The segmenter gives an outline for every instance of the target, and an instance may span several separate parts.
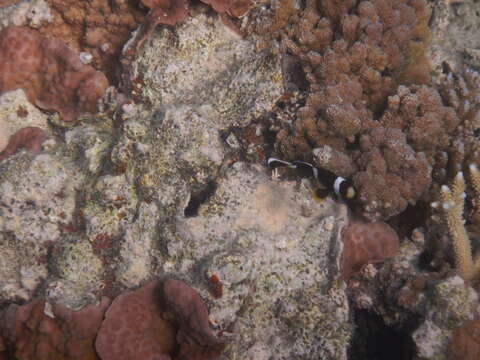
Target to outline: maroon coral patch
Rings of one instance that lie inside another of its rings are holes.
[[[381,262],[394,256],[398,250],[399,246],[399,239],[397,233],[387,224],[383,222],[378,222],[370,223],[360,220],[352,219],[348,225],[343,229],[342,236],[344,246],[341,263],[341,279],[347,279],[352,275],[360,271],[366,264]]]
[[[0,154],[0,161],[16,152],[19,149],[24,148],[29,151],[34,153],[38,153],[41,149],[41,145],[45,140],[47,138],[47,134],[41,128],[35,127],[26,127],[19,130],[13,135],[10,138],[8,143],[6,147]]]

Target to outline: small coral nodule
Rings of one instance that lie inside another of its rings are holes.
[[[36,127],[26,127],[17,131],[15,134],[11,136],[7,145],[4,150],[0,152],[0,161],[16,152],[19,148],[24,148],[30,152],[35,153],[39,153],[41,145],[47,137],[45,131],[40,128]]]

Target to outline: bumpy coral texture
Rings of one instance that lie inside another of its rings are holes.
[[[292,41],[291,36],[284,39],[284,47],[305,62],[304,70],[310,83],[310,93],[305,106],[299,113],[299,118],[291,140],[294,146],[308,148],[311,143],[315,146],[332,145],[341,149],[351,137],[372,126],[371,121],[376,113],[384,104],[388,95],[395,91],[399,77],[409,66],[408,56],[410,47],[422,39],[422,34],[418,32],[420,18],[427,10],[425,3],[420,1],[375,0],[371,1],[353,2],[322,1],[318,7],[316,1],[308,1],[296,29],[292,32],[297,41]]]
[[[480,321],[478,318],[468,322],[454,331],[451,343],[449,349],[449,360],[475,360],[480,358]]]
[[[155,295],[155,291],[158,286],[158,281],[153,281],[138,290],[127,292],[118,296],[107,311],[96,341],[96,348],[102,360],[122,360],[147,359],[170,360],[175,344],[175,330],[169,322],[162,318],[161,310]]]
[[[40,31],[48,36],[61,40],[73,49],[92,54],[92,64],[96,69],[106,73],[111,82],[114,78],[114,71],[123,46],[130,37],[132,32],[142,23],[146,21],[145,11],[140,9],[136,0],[47,0],[53,16],[53,21],[40,27]]]
[[[200,0],[203,2],[210,5],[215,11],[219,13],[223,13],[228,12],[231,16],[239,17],[245,14],[249,9],[252,4],[252,0]]]
[[[352,275],[360,271],[366,264],[381,262],[394,256],[397,252],[399,248],[399,238],[395,231],[388,224],[381,222],[368,223],[359,219],[352,219],[342,232],[342,238],[344,245],[342,257],[341,278],[346,280]]]
[[[148,15],[149,22],[151,27],[154,27],[159,24],[174,25],[186,18],[187,14],[186,4],[185,0],[141,0],[142,4],[147,7],[151,9]]]
[[[116,298],[107,312],[96,341],[96,348],[102,360],[132,360],[136,359],[181,360],[206,360],[216,358],[224,348],[224,342],[215,336],[209,326],[207,309],[200,295],[193,289],[181,281],[170,279],[152,281],[137,290],[124,293]]]
[[[467,70],[460,74],[454,74],[447,72],[440,81],[439,87],[439,91],[445,104],[454,108],[457,115],[460,119],[460,124],[456,130],[451,136],[450,145],[446,150],[448,153],[448,167],[447,172],[448,178],[442,180],[445,182],[452,179],[458,171],[464,171],[471,163],[480,165],[480,142],[478,139],[478,130],[480,127],[480,75],[477,71]]]
[[[428,184],[423,179],[417,187],[407,178],[408,187],[415,188],[410,192],[391,178],[380,179],[389,173],[389,169],[373,172],[374,168],[365,166],[365,157],[353,156],[353,150],[357,150],[359,136],[381,125],[379,121],[389,96],[394,94],[399,84],[407,78],[414,67],[411,59],[423,56],[428,38],[427,25],[429,10],[424,0],[398,0],[346,1],[325,0],[321,1],[307,0],[303,11],[284,20],[285,26],[279,31],[285,51],[297,58],[302,67],[309,84],[308,94],[305,105],[297,112],[297,117],[291,126],[282,124],[283,129],[277,136],[276,151],[288,159],[312,158],[312,149],[328,146],[335,151],[335,156],[343,162],[341,169],[344,173],[353,173],[358,168],[375,181],[370,183],[360,180],[364,198],[360,203],[364,205],[378,203],[377,209],[364,210],[372,219],[379,218],[385,219],[402,211],[409,202],[414,203]],[[406,145],[396,147],[407,152],[398,156],[397,160],[419,156]],[[401,196],[398,200],[380,188],[381,183],[392,185],[396,196]],[[444,117],[436,123],[455,126]],[[428,77],[415,80],[428,81]],[[400,163],[392,167],[403,167]],[[415,134],[420,141],[421,134]],[[424,175],[429,176],[428,172],[422,171]],[[415,169],[421,165],[412,165]],[[387,203],[386,207],[379,203]]]
[[[38,299],[34,300],[27,304],[21,306],[13,304],[6,309],[0,322],[0,332],[5,341],[6,351],[10,359],[27,360],[98,360],[93,344],[97,332],[103,318],[104,313],[110,302],[107,298],[103,298],[99,306],[89,305],[79,311],[73,311],[61,305],[52,305],[52,318],[44,313],[45,301]]]
[[[374,220],[383,217],[390,217],[401,212],[410,204],[415,204],[417,199],[427,190],[430,184],[430,167],[423,153],[417,153],[407,144],[405,135],[399,129],[383,128],[376,128],[360,137],[360,149],[352,153],[359,170],[353,177],[353,181],[358,193],[357,198],[362,207],[361,212],[367,219]]]
[[[22,88],[31,102],[44,109],[57,111],[64,122],[74,121],[81,113],[88,112],[96,113],[99,99],[103,96],[108,85],[106,77],[100,72],[81,62],[78,54],[59,40],[44,37],[35,30],[24,27],[10,27],[3,30],[0,34],[0,93],[18,88]]]
[[[175,359],[195,360],[212,359],[217,358],[224,349],[226,344],[224,340],[216,336],[211,329],[209,324],[208,311],[200,295],[193,289],[183,282],[175,279],[168,279],[162,283],[160,291],[160,299],[165,309],[169,311],[173,317],[179,328],[176,339],[180,346],[179,352]]]
[[[44,130],[37,127],[26,127],[21,129],[11,136],[7,145],[5,149],[0,152],[0,160],[2,160],[10,155],[14,153],[19,149],[24,148],[28,151],[33,153],[37,153],[41,150],[41,145],[47,137],[47,135]]]
[[[397,94],[388,98],[388,107],[381,118],[381,122],[384,127],[389,127],[401,129],[406,133],[408,141],[416,151],[427,151],[431,152],[439,148],[447,148],[449,145],[450,137],[459,125],[460,119],[453,108],[444,106],[440,95],[435,89],[425,86],[413,86],[409,87],[401,86],[397,90]]]

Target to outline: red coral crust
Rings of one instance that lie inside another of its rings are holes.
[[[387,224],[383,222],[378,222],[370,223],[357,219],[352,219],[342,232],[342,237],[344,246],[341,265],[341,279],[347,279],[352,275],[359,272],[364,266],[370,263],[378,263],[394,256],[398,250],[399,246],[399,238],[395,231]]]
[[[90,66],[82,63],[78,54],[59,40],[45,37],[36,31],[26,27],[10,27],[0,31],[0,93],[15,89],[22,88],[31,102],[44,109],[57,111],[63,121],[74,121],[82,112],[97,112],[98,102],[105,92],[108,82],[104,75]]]
[[[7,145],[4,150],[0,154],[0,161],[16,152],[19,148],[24,148],[28,151],[35,153],[39,152],[41,148],[41,144],[44,142],[47,137],[45,131],[40,128],[36,127],[26,127],[17,131],[15,134],[11,136]]]

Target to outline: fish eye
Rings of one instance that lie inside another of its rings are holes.
[[[346,198],[351,199],[355,197],[356,193],[354,188],[352,187],[348,187],[346,194]]]

